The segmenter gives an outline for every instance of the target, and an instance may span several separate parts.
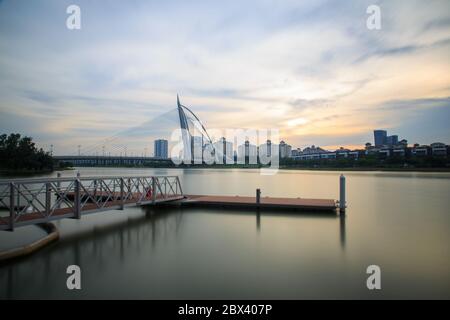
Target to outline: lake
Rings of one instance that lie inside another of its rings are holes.
[[[0,299],[46,298],[83,299],[109,298],[144,299],[378,299],[450,298],[450,173],[382,172],[343,172],[347,179],[347,196],[348,208],[345,217],[312,213],[302,213],[220,209],[176,208],[127,208],[123,211],[110,211],[84,216],[79,220],[66,219],[54,222],[61,234],[60,240],[30,256],[0,266]],[[263,196],[322,198],[338,199],[339,172],[283,170],[272,176],[261,175],[257,169],[164,169],[78,168],[82,176],[150,175],[179,175],[185,194],[255,195],[255,188],[260,188]],[[30,226],[17,229],[14,233],[0,232],[0,241],[2,249],[43,235],[38,228]],[[66,286],[66,267],[73,264],[81,266],[82,290],[68,290]],[[381,290],[368,290],[366,284],[368,265],[378,265],[381,269]],[[75,176],[75,171],[64,171],[62,176]]]

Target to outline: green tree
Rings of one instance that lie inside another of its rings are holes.
[[[9,135],[4,134],[0,135],[0,167],[3,168],[13,170],[32,170],[36,171],[53,170],[53,159],[50,154],[46,152],[41,148],[37,148],[31,137],[26,137],[28,136],[21,137],[21,134],[13,133]]]

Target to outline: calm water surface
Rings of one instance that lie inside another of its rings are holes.
[[[348,208],[345,220],[333,215],[301,214],[213,209],[176,209],[128,208],[123,211],[111,211],[85,216],[80,220],[67,219],[55,222],[61,233],[60,241],[26,258],[0,266],[0,298],[115,298],[180,299],[213,298],[226,299],[382,298],[450,298],[450,173],[404,173],[346,172]],[[263,196],[338,198],[338,172],[282,171],[273,176],[261,176],[258,170],[164,169],[114,169],[80,168],[81,175],[180,175],[185,194],[202,194],[254,195],[256,188],[261,188]],[[23,227],[13,233],[0,232],[0,249],[40,236],[40,231],[34,227]],[[66,267],[72,264],[80,265],[82,272],[82,291],[66,290]],[[366,267],[373,264],[380,265],[382,273],[382,291],[369,291],[366,287]],[[65,171],[62,175],[73,176],[74,171]]]

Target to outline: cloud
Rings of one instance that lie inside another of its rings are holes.
[[[424,28],[423,26],[423,31],[428,31],[438,29],[448,29],[450,26],[450,17],[445,17],[443,18],[437,19],[433,19],[433,20],[425,24]]]
[[[414,53],[420,50],[423,50],[436,48],[445,47],[450,45],[450,38],[446,38],[448,39],[443,39],[430,44],[424,45],[409,45],[398,47],[384,48],[380,48],[373,51],[369,53],[367,53],[360,57],[355,60],[354,63],[359,63],[373,57],[386,57],[391,56],[406,55]]]
[[[65,29],[66,7],[72,2],[39,0],[34,2],[2,1],[0,13],[0,106],[2,130],[31,131],[46,144],[54,144],[57,152],[74,151],[78,144],[94,142],[115,133],[144,124],[173,109],[176,104],[176,94],[180,93],[184,103],[196,112],[207,126],[213,128],[281,128],[284,139],[294,145],[308,142],[325,145],[364,143],[371,135],[372,128],[382,125],[392,129],[404,122],[395,109],[416,114],[400,101],[410,101],[418,111],[432,114],[437,110],[428,107],[427,99],[446,99],[450,94],[449,62],[450,14],[448,1],[375,1],[382,9],[382,29],[373,33],[365,27],[367,6],[374,1],[235,1],[217,2],[201,1],[127,2],[113,1],[105,3],[80,0],[83,27],[79,32]],[[435,130],[436,136],[444,131]]]

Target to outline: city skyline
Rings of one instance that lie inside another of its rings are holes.
[[[39,1],[28,3],[7,1],[0,1],[0,34],[1,38],[0,69],[1,81],[0,124],[5,133],[17,132],[34,137],[39,144],[49,150],[51,144],[59,155],[75,150],[79,144],[87,145],[175,108],[174,94],[179,91],[187,105],[192,107],[208,128],[279,128],[282,138],[293,146],[319,145],[327,149],[335,149],[340,146],[356,148],[371,140],[372,128],[383,128],[409,138],[409,142],[427,144],[437,141],[449,143],[450,89],[449,61],[450,27],[449,3],[445,1],[421,2],[400,2],[378,1],[382,16],[382,30],[366,29],[367,7],[372,1],[306,1],[299,4],[291,2],[232,2],[211,4],[201,1],[188,4],[178,1],[155,5],[140,1],[129,4],[114,2],[107,6],[79,0],[82,18],[81,30],[68,30],[65,26],[67,1]]]
[[[282,138],[278,141],[273,141],[269,139],[262,141],[255,141],[255,136],[251,139],[245,138],[242,143],[236,144],[234,138],[232,142],[223,137],[221,137],[216,140],[212,140],[212,148],[230,150],[232,154],[238,155],[244,153],[248,156],[249,152],[253,155],[257,154],[260,147],[264,147],[267,143],[271,143],[280,147],[280,154],[286,155],[290,155],[292,151],[297,151],[313,148],[322,149],[327,152],[335,152],[343,149],[354,150],[364,150],[370,147],[376,148],[381,147],[386,147],[398,145],[404,145],[405,147],[424,146],[437,143],[450,144],[441,142],[445,140],[437,140],[430,143],[411,142],[405,137],[399,138],[397,134],[387,136],[387,130],[375,129],[372,131],[373,135],[371,140],[359,144],[355,147],[344,146],[342,145],[332,148],[315,144],[298,146],[290,144],[287,140]],[[78,153],[78,155],[85,156],[110,156],[153,157],[166,159],[170,157],[170,149],[179,142],[158,138],[149,143],[153,148],[144,147],[141,152],[131,152],[127,154],[127,150],[126,145],[122,151],[116,148],[114,153],[108,152],[104,144],[101,147],[102,153],[95,149],[89,153]],[[195,159],[201,159],[201,149],[210,143],[203,140],[201,136],[191,136],[191,149]],[[384,143],[377,144],[377,132],[384,132]],[[388,140],[394,137],[395,141]],[[67,155],[72,156],[76,154],[72,153]],[[225,142],[227,146],[222,147]],[[147,154],[148,150],[151,153]]]

